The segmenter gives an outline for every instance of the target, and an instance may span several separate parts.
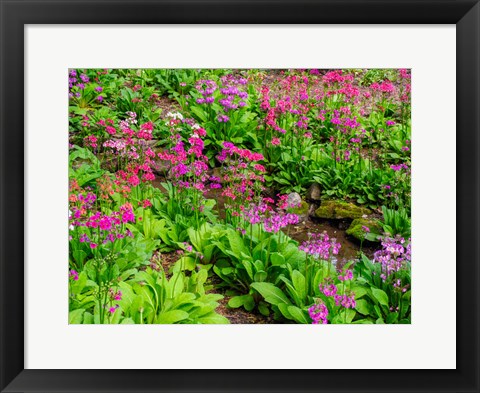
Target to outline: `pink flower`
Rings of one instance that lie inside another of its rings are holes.
[[[74,270],[70,270],[69,274],[69,278],[71,278],[75,281],[77,281],[79,279],[78,272]]]
[[[273,139],[272,137],[271,144],[274,145],[280,145],[281,143],[280,139],[275,137]]]

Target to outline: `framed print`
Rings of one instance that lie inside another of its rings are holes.
[[[477,1],[387,2],[274,1],[270,2],[106,1],[94,2],[2,1],[1,301],[1,391],[341,391],[478,391],[478,139],[480,6]]]

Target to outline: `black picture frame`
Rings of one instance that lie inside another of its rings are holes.
[[[1,392],[125,392],[142,391],[175,392],[464,392],[479,392],[479,298],[479,205],[480,57],[480,5],[478,0],[408,0],[404,1],[354,0],[273,0],[227,0],[223,1],[205,0],[131,1],[109,0],[0,0],[1,26],[1,113],[0,197],[1,349],[0,386]],[[378,24],[456,24],[457,107],[456,138],[457,209],[456,214],[457,298],[457,368],[453,370],[169,370],[40,370],[24,369],[24,218],[24,26],[28,24],[87,24],[241,23],[256,24]]]

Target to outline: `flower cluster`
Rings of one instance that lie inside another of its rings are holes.
[[[264,159],[262,154],[253,152],[247,149],[240,149],[230,142],[223,142],[223,149],[217,158],[222,164],[222,180],[224,184],[222,195],[230,199],[231,202],[238,201],[238,206],[249,205],[254,199],[255,195],[259,195],[263,188],[265,168],[257,162]]]
[[[199,80],[196,84],[196,88],[198,92],[203,96],[195,101],[199,104],[213,104],[215,100],[214,95],[214,93],[218,87],[215,81],[211,80]]]
[[[319,259],[325,260],[329,259],[331,255],[338,255],[339,249],[341,248],[341,244],[336,242],[335,238],[330,238],[326,232],[321,233],[314,233],[309,235],[309,240],[302,243],[299,247],[299,249]]]
[[[336,284],[328,284],[321,285],[323,284],[318,285],[320,290],[325,296],[333,298],[336,306],[341,306],[345,308],[356,308],[355,293],[351,291],[345,291],[345,293],[341,294],[338,293],[338,289]]]
[[[277,233],[280,229],[290,225],[298,224],[299,218],[297,214],[278,212],[274,212],[264,219],[263,225],[266,232],[270,232]]]
[[[72,270],[69,271],[69,278],[73,279],[74,281],[78,281],[79,277],[79,275],[77,271],[72,269]]]
[[[323,302],[319,302],[309,307],[308,311],[309,315],[312,320],[312,324],[328,324],[328,309],[324,303]]]
[[[244,78],[238,78],[235,76],[230,74],[224,76],[221,78],[222,86],[220,89],[221,96],[223,97],[218,100],[223,109],[225,113],[238,108],[246,106],[246,100],[249,94],[239,88],[247,84],[247,80]]]
[[[195,124],[191,124],[192,133],[185,144],[179,134],[174,134],[174,146],[167,151],[164,151],[157,154],[161,160],[169,162],[171,168],[170,173],[174,178],[178,187],[186,189],[192,188],[206,193],[205,182],[210,178],[207,176],[208,164],[208,158],[203,154],[204,142],[202,138],[206,135],[206,131],[202,128]]]
[[[398,236],[394,238],[385,237],[382,241],[382,249],[374,253],[374,263],[380,263],[382,267],[382,272],[381,277],[383,281],[396,272],[400,270],[406,270],[411,260],[411,245],[410,238],[407,243],[404,238]]]
[[[97,83],[90,82],[90,78],[84,73],[78,75],[77,70],[71,69],[68,74],[69,92],[69,99],[79,99],[82,97],[82,93],[86,90],[87,84],[95,85]],[[103,100],[103,95],[98,95],[95,93],[100,93],[104,90],[102,87],[97,85],[96,87],[90,88],[91,94],[97,95],[94,97],[93,95],[92,99],[95,99],[102,103]]]
[[[395,171],[402,171],[400,170],[404,169],[408,171],[409,169],[408,165],[407,165],[403,163],[401,164],[394,164],[390,165],[390,168]]]
[[[86,208],[87,204],[83,204],[79,209],[77,206],[71,206],[72,214],[70,218],[70,225],[79,228],[89,228],[90,235],[85,232],[79,233],[78,240],[82,243],[88,243],[91,249],[95,249],[100,244],[106,244],[109,242],[114,242],[127,236],[134,237],[129,229],[125,229],[123,224],[135,222],[135,216],[131,204],[127,203],[120,207],[119,211],[114,211],[109,214],[105,214],[99,211],[89,214]]]

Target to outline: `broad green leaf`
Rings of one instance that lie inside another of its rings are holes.
[[[295,321],[296,321],[303,324],[309,324],[310,322],[307,318],[304,311],[303,311],[299,308],[295,306],[288,306],[288,311]]]
[[[352,322],[352,324],[373,324],[374,322],[372,320],[368,319],[363,319],[359,320]]]
[[[359,299],[363,297],[364,295],[368,293],[366,289],[363,287],[359,286],[355,286],[350,289],[355,293],[355,299]]]
[[[249,304],[255,306],[255,303],[252,295],[243,295],[241,296],[236,296],[231,298],[228,303],[228,306],[232,308],[238,308]]]
[[[391,313],[387,316],[387,320],[386,323],[389,324],[396,324],[398,322],[399,314],[397,313]]]
[[[254,281],[258,282],[262,282],[266,280],[268,276],[266,272],[262,270],[263,271],[258,271],[254,276]]]
[[[196,106],[191,106],[193,107],[190,107],[191,112],[192,112],[203,122],[207,122],[207,118],[205,112],[200,108]]]
[[[87,312],[85,312],[83,318],[83,324],[93,324],[94,322],[94,317],[91,313]]]
[[[197,322],[201,324],[230,324],[230,321],[225,317],[216,313],[212,312],[213,313],[204,316],[197,319]]]
[[[258,309],[261,314],[268,317],[270,315],[270,311],[267,303],[266,303],[262,301],[258,304]]]
[[[287,304],[281,303],[278,306],[278,308],[281,313],[286,319],[293,320],[293,318],[291,314],[289,312],[288,308],[289,306]]]
[[[81,324],[83,320],[83,315],[85,311],[85,309],[79,309],[69,312],[69,324]]]
[[[375,288],[371,288],[372,294],[377,301],[382,305],[386,307],[388,307],[389,306],[388,301],[388,296],[383,290]]]
[[[292,282],[298,296],[302,302],[306,299],[307,294],[306,293],[306,285],[305,278],[299,271],[295,270],[294,270],[292,274]]]
[[[370,303],[367,300],[363,299],[358,299],[360,300],[356,300],[356,305],[355,309],[361,314],[366,315],[370,315],[372,311],[372,307]]]
[[[155,322],[157,324],[173,324],[189,318],[189,314],[187,312],[180,310],[172,310],[160,314],[157,318]]]
[[[280,304],[286,304],[290,305],[291,304],[281,289],[277,288],[274,284],[270,283],[262,282],[260,283],[251,283],[251,287],[258,291],[264,298],[267,302],[278,306]]]
[[[120,324],[135,324],[134,320],[131,318],[124,318],[121,322]]]
[[[285,257],[279,253],[277,252],[273,252],[272,254],[271,252],[270,258],[271,264],[274,266],[280,266],[285,264]]]

